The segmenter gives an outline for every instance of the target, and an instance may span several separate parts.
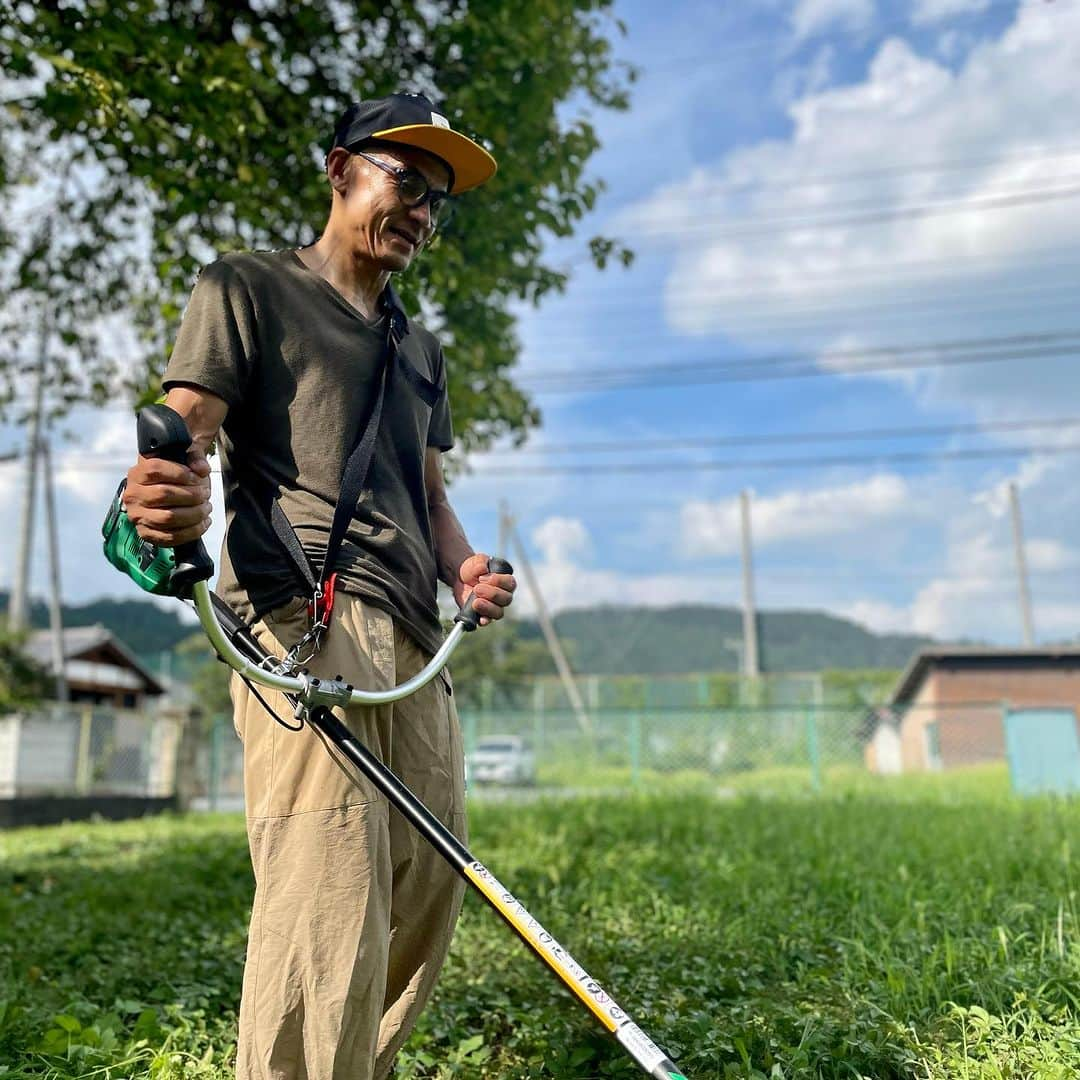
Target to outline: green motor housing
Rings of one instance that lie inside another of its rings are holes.
[[[123,507],[122,495],[126,485],[124,480],[118,488],[103,525],[104,553],[110,563],[137,583],[141,589],[152,594],[188,597],[195,582],[209,579],[213,575],[214,566],[201,539],[174,548],[160,548],[141,538]],[[139,414],[137,424],[139,454],[146,457],[159,457],[185,464],[191,440],[184,418],[166,405],[156,404],[143,409]]]
[[[121,482],[103,524],[104,552],[109,562],[132,579],[144,591],[157,595],[172,595],[171,582],[176,563],[174,549],[157,547],[139,536],[135,526],[128,517],[122,503],[122,496],[127,480]]]

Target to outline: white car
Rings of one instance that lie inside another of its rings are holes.
[[[479,784],[486,783],[529,785],[536,782],[536,768],[534,754],[527,748],[524,738],[514,735],[493,735],[479,739],[467,760],[468,779]]]

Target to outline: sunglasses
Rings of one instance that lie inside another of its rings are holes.
[[[450,198],[448,190],[433,189],[423,174],[414,168],[392,166],[362,151],[356,150],[356,154],[395,178],[398,196],[405,206],[412,208],[428,205],[431,223],[433,227],[438,224],[445,225],[452,215],[454,203]]]

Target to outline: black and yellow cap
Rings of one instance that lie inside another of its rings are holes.
[[[399,93],[380,98],[356,102],[349,106],[337,123],[330,149],[339,146],[352,150],[371,139],[413,146],[431,153],[445,162],[452,172],[451,190],[456,194],[481,185],[493,176],[498,165],[490,153],[477,143],[452,129],[447,117],[424,95]]]

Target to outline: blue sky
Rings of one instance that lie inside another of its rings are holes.
[[[1034,451],[1003,459],[949,457],[958,451],[1080,445],[1080,426],[962,432],[955,427],[1080,417],[1080,379],[1074,358],[1045,337],[1074,331],[1070,308],[1080,273],[1076,247],[1080,141],[1071,131],[1080,81],[1080,5],[1074,1],[918,0],[906,5],[870,0],[807,0],[727,5],[674,1],[617,5],[629,31],[616,52],[642,70],[628,113],[592,115],[604,145],[591,166],[609,189],[580,235],[551,249],[551,260],[576,267],[567,296],[521,314],[521,383],[536,387],[545,422],[521,454],[504,449],[480,456],[453,486],[454,501],[476,547],[494,546],[496,501],[509,502],[551,606],[740,600],[736,498],[744,488],[753,491],[757,593],[764,608],[824,608],[876,628],[1012,642],[1020,632],[1005,493],[1009,481],[1019,484],[1027,531],[1037,637],[1057,641],[1080,632],[1077,535],[1080,501],[1069,482],[1077,455]],[[86,539],[83,552],[68,544],[63,573],[68,599],[134,594],[95,557],[95,528],[113,476],[79,469],[81,453],[127,452],[130,421],[106,416],[91,435],[84,417],[69,424],[80,440],[62,460],[58,489],[67,530]],[[657,448],[656,441],[925,427],[944,428],[937,436],[850,441]],[[586,235],[620,235],[638,252],[632,269],[597,272],[579,262]],[[645,389],[588,388],[585,372],[654,372]],[[495,468],[595,466],[618,463],[627,471],[504,475]],[[763,379],[777,357],[792,358],[815,376]],[[869,373],[852,370],[889,357],[939,366]],[[702,382],[705,371],[740,361],[751,380]],[[802,456],[807,465],[768,469],[733,463]],[[663,385],[663,367],[684,364],[692,385]],[[0,572],[10,580],[13,540],[0,538]],[[17,475],[9,466],[0,475],[9,503],[17,496]],[[627,444],[618,452],[560,448],[604,441]],[[859,458],[850,467],[820,463],[839,455]],[[538,392],[559,371],[560,392]],[[921,460],[890,460],[897,452],[921,452]],[[34,574],[37,591],[44,585],[44,559]],[[1014,359],[976,361],[989,351]]]

